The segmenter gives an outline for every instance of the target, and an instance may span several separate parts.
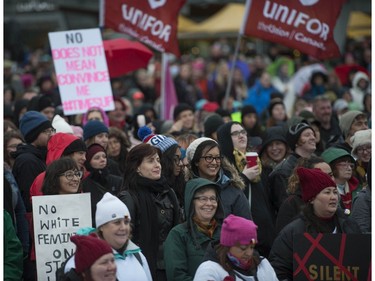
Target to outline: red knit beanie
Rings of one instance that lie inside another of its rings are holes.
[[[309,169],[302,167],[297,168],[297,173],[299,178],[302,194],[302,198],[304,202],[308,202],[312,199],[324,189],[328,187],[336,187],[336,184],[329,175],[323,172],[319,169],[313,168],[315,169]]]
[[[99,144],[93,143],[95,144],[90,145],[87,149],[86,158],[86,162],[89,163],[95,154],[99,152],[103,152],[106,153],[104,147]]]
[[[235,246],[237,242],[242,245],[246,245],[251,243],[253,244],[257,243],[257,225],[253,221],[240,217],[231,214],[226,218],[224,220],[222,226],[220,238],[220,243],[221,245],[230,247]]]
[[[77,273],[81,273],[90,268],[95,261],[104,255],[113,252],[111,246],[105,241],[101,239],[93,233],[88,236],[82,235],[75,235],[70,237],[70,239],[76,246],[76,250],[74,259],[75,261],[75,269]]]

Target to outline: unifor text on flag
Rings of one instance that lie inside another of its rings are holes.
[[[297,49],[318,59],[326,59],[340,56],[340,51],[334,39],[334,30],[337,19],[346,0],[266,0],[248,0],[247,5],[242,33],[247,36],[251,36],[278,43],[293,48]]]
[[[177,37],[178,16],[180,10],[187,0],[106,0],[104,7],[104,24],[106,28],[110,28],[116,31],[127,34],[160,52],[168,52],[179,56],[179,51]]]

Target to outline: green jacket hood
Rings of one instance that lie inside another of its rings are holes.
[[[219,194],[220,194],[220,186],[217,184],[209,180],[199,177],[198,178],[194,178],[188,181],[185,188],[185,196],[184,200],[185,206],[185,215],[189,225],[192,216],[194,211],[192,207],[194,197],[196,192],[201,188],[207,186],[211,186],[215,188],[217,194],[217,198],[219,198],[218,203],[217,210],[214,217],[217,219],[223,219],[224,214]]]

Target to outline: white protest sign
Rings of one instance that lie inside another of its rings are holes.
[[[112,92],[106,59],[101,36],[100,29],[91,29],[73,30],[57,32],[52,32],[48,34],[55,68],[57,81],[59,88],[63,109],[65,115],[72,115],[86,112],[88,108],[95,106],[107,111],[114,109],[114,105]]]
[[[80,228],[92,226],[90,193],[83,193],[81,194],[62,195],[40,196],[32,196],[33,213],[34,235],[36,255],[38,281],[54,281],[56,271],[65,260],[75,252],[75,245],[70,241],[70,237],[76,233]]]

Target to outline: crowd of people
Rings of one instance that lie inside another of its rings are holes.
[[[232,87],[226,95],[231,63],[222,42],[215,42],[209,58],[192,58],[183,56],[172,64],[178,103],[173,110],[173,121],[160,118],[160,62],[156,59],[150,63],[151,67],[111,80],[115,108],[109,112],[94,106],[75,116],[65,116],[62,106],[51,58],[39,51],[32,52],[25,62],[17,63],[6,60],[4,64],[4,243],[4,280],[35,280],[37,272],[33,227],[32,200],[35,196],[90,193],[91,202],[92,228],[79,230],[70,240],[76,245],[75,254],[65,262],[58,280],[138,280],[142,281],[215,280],[293,280],[293,235],[300,233],[371,233],[371,60],[368,56],[369,41],[349,42],[343,60],[323,63],[307,57],[290,58],[274,46],[267,55],[242,53],[236,61]],[[256,165],[248,166],[246,152],[257,152]]]

